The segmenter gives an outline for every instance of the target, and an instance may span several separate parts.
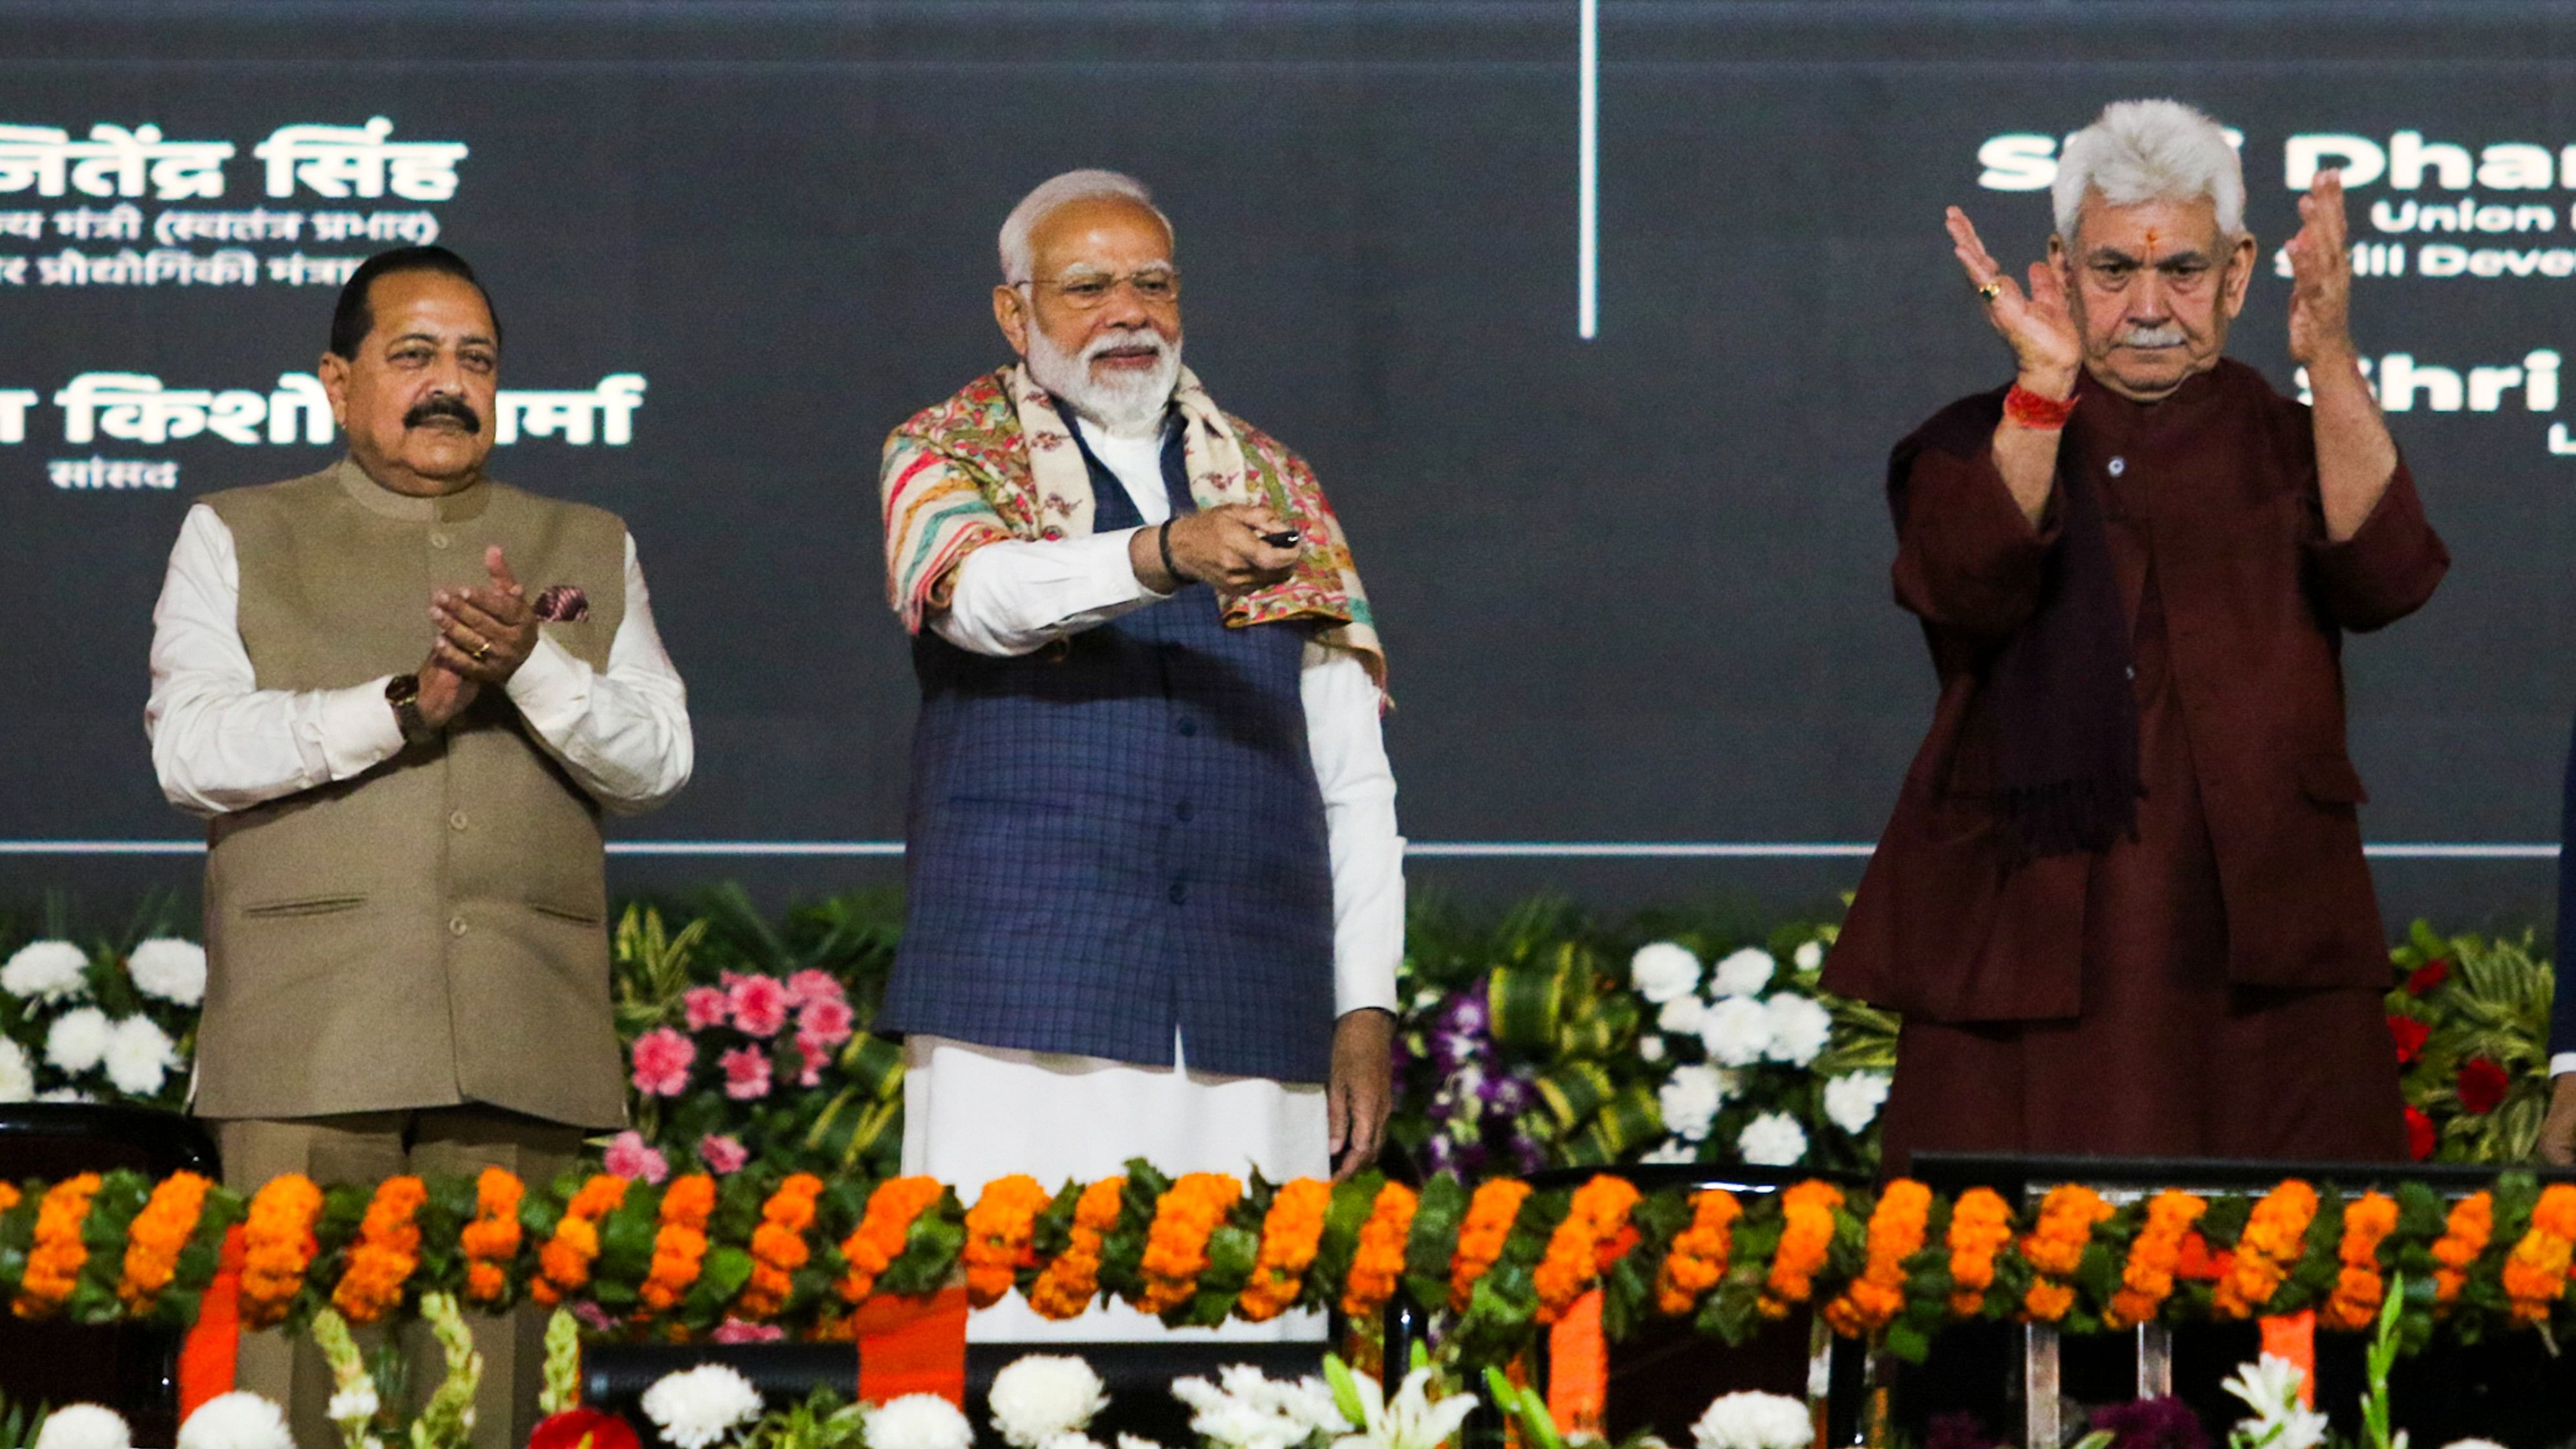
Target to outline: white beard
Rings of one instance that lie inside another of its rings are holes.
[[[1095,339],[1077,356],[1058,348],[1040,327],[1029,327],[1026,365],[1035,383],[1071,407],[1083,420],[1116,437],[1151,435],[1159,430],[1177,384],[1181,363],[1181,348],[1149,328],[1115,331]],[[1101,351],[1150,343],[1159,353],[1152,369],[1141,373],[1122,371],[1106,382],[1096,378],[1090,363]]]

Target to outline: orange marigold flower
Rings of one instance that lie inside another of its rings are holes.
[[[2206,1200],[2176,1189],[2158,1193],[2147,1205],[2145,1219],[2131,1244],[2122,1275],[2122,1287],[2113,1294],[2104,1317],[2106,1325],[2116,1330],[2154,1321],[2171,1294],[2187,1237],[2207,1208]]]
[[[83,1173],[52,1185],[41,1200],[34,1234],[12,1311],[21,1318],[43,1318],[56,1312],[73,1291],[88,1254],[80,1232],[92,1202],[103,1181],[101,1174]]]
[[[2305,1237],[2319,1204],[2315,1189],[2300,1180],[2285,1180],[2255,1206],[2232,1254],[2229,1270],[2217,1281],[2213,1291],[2213,1311],[2220,1317],[2242,1319],[2258,1315],[2305,1252]]]
[[[1073,1318],[1086,1310],[1097,1290],[1103,1238],[1116,1226],[1123,1210],[1125,1177],[1104,1178],[1087,1186],[1078,1197],[1066,1247],[1041,1273],[1027,1294],[1032,1308],[1042,1316],[1057,1321]]]
[[[2502,1286],[2517,1321],[2537,1324],[2547,1321],[2555,1304],[2564,1296],[2570,1273],[2571,1257],[2576,1257],[2576,1185],[2554,1184],[2544,1189],[2532,1213],[2529,1229],[2509,1253],[2502,1267]]]
[[[1206,1269],[1209,1239],[1241,1194],[1240,1181],[1226,1174],[1190,1173],[1180,1178],[1159,1202],[1140,1260],[1141,1288],[1135,1303],[1141,1312],[1158,1315],[1185,1304],[1195,1294],[1197,1278]]]
[[[346,1255],[345,1265],[332,1297],[333,1304],[353,1325],[377,1322],[403,1301],[405,1283],[418,1264],[421,1234],[416,1222],[417,1209],[427,1200],[425,1186],[418,1176],[397,1176],[380,1182]]]
[[[849,1269],[838,1288],[845,1301],[854,1305],[869,1297],[877,1277],[902,1253],[913,1221],[945,1193],[944,1185],[928,1176],[895,1177],[881,1182],[871,1194],[861,1222],[840,1245]]]
[[[2034,1321],[2056,1322],[2073,1306],[2073,1291],[2062,1281],[2073,1276],[2080,1265],[2095,1225],[2113,1215],[2115,1209],[2094,1190],[2079,1184],[2060,1184],[2044,1196],[2034,1228],[2022,1241],[2022,1255],[2034,1270],[2034,1282],[2024,1297],[2024,1313]]]
[[[1479,1185],[1470,1200],[1452,1256],[1449,1301],[1453,1311],[1464,1312],[1472,1297],[1474,1285],[1489,1271],[1502,1254],[1521,1209],[1532,1189],[1527,1182],[1510,1178],[1496,1178]]]
[[[666,1312],[675,1306],[699,1277],[709,1244],[706,1227],[717,1200],[713,1176],[695,1172],[675,1179],[662,1198],[651,1266],[638,1295],[649,1312]]]
[[[1599,1174],[1575,1191],[1568,1214],[1555,1230],[1533,1277],[1538,1300],[1535,1319],[1543,1325],[1556,1323],[1571,1306],[1600,1277],[1603,1247],[1619,1238],[1628,1228],[1629,1216],[1640,1193],[1623,1178]]]
[[[1052,1198],[1032,1177],[1019,1173],[991,1181],[965,1217],[965,1237],[960,1252],[972,1306],[983,1307],[997,1302],[1013,1288],[1018,1270],[1033,1262],[1032,1242],[1036,1218]]]
[[[22,1198],[21,1190],[13,1184],[0,1180],[0,1213],[4,1213],[18,1205]]]
[[[2482,1191],[2456,1202],[2447,1216],[2445,1233],[2430,1250],[2439,1265],[2435,1271],[2436,1301],[2441,1304],[2450,1304],[2464,1288],[2471,1267],[2487,1249],[2493,1232],[2492,1192]]]
[[[1757,1307],[1765,1318],[1785,1318],[1794,1305],[1805,1302],[1813,1292],[1813,1277],[1824,1265],[1835,1233],[1836,1213],[1844,1201],[1841,1191],[1827,1183],[1812,1180],[1794,1185],[1781,1194],[1783,1227]]]
[[[793,1274],[810,1260],[811,1250],[803,1235],[816,1217],[816,1203],[825,1186],[821,1178],[808,1172],[788,1176],[763,1204],[761,1222],[753,1231],[749,1249],[753,1262],[751,1274],[732,1308],[734,1315],[756,1323],[767,1319],[783,1309],[793,1289]]]
[[[268,1328],[280,1323],[304,1285],[304,1277],[319,1247],[314,1228],[325,1199],[319,1187],[302,1174],[290,1174],[273,1179],[256,1191],[249,1205],[243,1227],[243,1267],[240,1282],[240,1316],[244,1328]]]
[[[158,1296],[174,1278],[179,1257],[194,1237],[212,1181],[200,1175],[182,1171],[161,1181],[128,1227],[128,1243],[117,1293],[130,1313],[148,1314]]]
[[[1823,1312],[1828,1324],[1846,1337],[1861,1337],[1883,1328],[1904,1310],[1905,1261],[1925,1246],[1932,1193],[1922,1182],[1900,1178],[1885,1187],[1869,1220],[1865,1268]]]
[[[1302,1292],[1304,1279],[1318,1249],[1330,1201],[1330,1183],[1318,1179],[1299,1178],[1281,1186],[1265,1216],[1254,1268],[1236,1304],[1235,1313],[1250,1322],[1268,1321],[1294,1304]]]
[[[486,1166],[477,1178],[477,1207],[473,1219],[460,1229],[459,1242],[466,1269],[466,1295],[470,1301],[498,1302],[508,1291],[506,1264],[518,1254],[524,1237],[518,1214],[524,1195],[524,1185],[516,1176],[500,1168]]]
[[[1964,1318],[1974,1316],[1983,1307],[1985,1292],[1992,1285],[1997,1255],[2013,1238],[2011,1206],[1992,1189],[1977,1186],[1962,1194],[1954,1205],[1946,1237],[1953,1287],[1948,1306],[1954,1316]]]
[[[622,1205],[630,1180],[604,1173],[591,1176],[576,1192],[546,1244],[539,1251],[539,1276],[530,1283],[530,1297],[542,1305],[553,1305],[588,1285],[590,1264],[599,1252],[597,1221]]]
[[[2338,1254],[2341,1265],[2336,1288],[2319,1314],[2331,1326],[2357,1332],[2373,1325],[2385,1294],[2377,1257],[2381,1245],[2397,1226],[2399,1208],[2393,1199],[2373,1191],[2346,1204]]]
[[[1381,1188],[1360,1231],[1354,1256],[1346,1278],[1343,1307],[1347,1316],[1364,1320],[1378,1311],[1392,1295],[1404,1269],[1407,1242],[1419,1195],[1401,1183],[1388,1182]]]

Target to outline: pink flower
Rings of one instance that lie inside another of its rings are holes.
[[[801,1064],[797,1082],[801,1087],[812,1088],[819,1085],[822,1067],[829,1058],[829,1048],[813,1039],[800,1033],[794,1040]]]
[[[720,1065],[726,1079],[725,1092],[732,1099],[745,1101],[758,1099],[768,1095],[772,1085],[770,1060],[766,1052],[758,1048],[746,1046],[729,1050],[720,1057]]]
[[[586,1326],[599,1333],[608,1333],[620,1327],[617,1321],[595,1302],[582,1300],[574,1302],[571,1306],[574,1316]]]
[[[735,1027],[755,1037],[772,1037],[786,1025],[789,1009],[788,989],[776,978],[760,975],[739,975],[730,980],[729,1002]]]
[[[692,1032],[726,1024],[729,1011],[727,992],[717,987],[693,987],[682,993],[687,1027]]]
[[[806,969],[795,973],[786,979],[785,987],[791,1005],[802,1007],[825,1001],[846,1002],[844,989],[838,979],[820,969]]]
[[[709,1133],[703,1136],[698,1146],[698,1154],[710,1171],[718,1175],[728,1175],[741,1169],[748,1162],[748,1152],[741,1142],[733,1136]]]
[[[778,1325],[749,1323],[729,1316],[709,1334],[713,1342],[726,1344],[779,1342],[784,1339],[784,1329]]]
[[[694,1063],[697,1049],[694,1043],[677,1031],[664,1027],[647,1032],[635,1041],[632,1048],[633,1069],[632,1080],[637,1090],[649,1096],[676,1097],[686,1090],[689,1070]]]
[[[609,1175],[659,1185],[670,1175],[668,1161],[662,1152],[646,1144],[639,1132],[630,1129],[617,1135],[611,1142],[605,1154],[604,1167]]]
[[[799,1011],[797,1021],[797,1037],[800,1045],[810,1039],[827,1050],[848,1040],[854,1029],[854,1014],[844,999],[825,999],[810,1002]]]

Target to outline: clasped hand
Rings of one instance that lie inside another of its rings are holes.
[[[483,685],[504,685],[531,654],[539,638],[539,621],[498,545],[492,545],[484,555],[489,584],[471,589],[445,587],[433,591],[429,614],[438,634],[419,673],[420,693],[417,705],[426,724],[441,728],[471,704]]]
[[[1246,593],[1284,581],[1292,574],[1299,555],[1298,547],[1272,545],[1262,536],[1290,531],[1293,526],[1265,504],[1231,504],[1173,518],[1165,528],[1143,528],[1132,536],[1128,553],[1138,580],[1159,593],[1170,593],[1189,581],[1206,582],[1225,595]],[[1164,567],[1164,546],[1167,541],[1172,570]]]

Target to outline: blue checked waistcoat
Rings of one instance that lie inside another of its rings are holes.
[[[925,628],[913,650],[923,700],[913,748],[907,844],[908,918],[878,1026],[992,1046],[1169,1065],[1177,1026],[1190,1069],[1309,1083],[1327,1079],[1334,1014],[1332,888],[1324,811],[1310,756],[1299,681],[1310,625],[1294,621],[1228,629],[1203,584],[1022,657],[1000,658],[964,651]],[[1099,533],[1143,523],[1120,481],[1096,458],[1066,415],[1091,474]],[[1176,429],[1160,459],[1175,514],[1193,511]]]

